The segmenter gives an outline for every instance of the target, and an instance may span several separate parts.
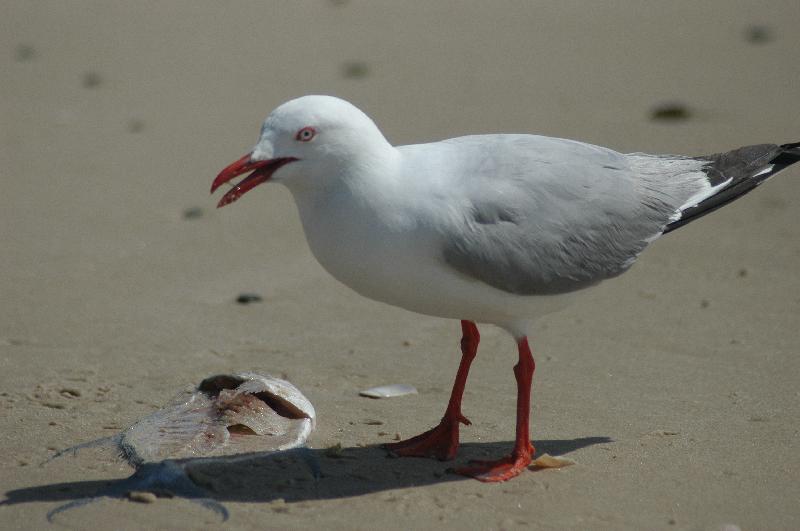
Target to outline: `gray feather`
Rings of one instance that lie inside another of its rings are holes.
[[[469,203],[468,216],[446,233],[443,254],[446,262],[460,272],[504,291],[522,295],[551,295],[580,289],[626,272],[641,251],[659,234],[685,201],[699,190],[702,173],[698,171],[701,164],[686,158],[666,159],[642,155],[627,156],[606,149],[570,141],[531,136],[514,136],[495,140],[492,152],[482,154],[484,161],[463,181]],[[457,139],[470,148],[472,143],[466,139]],[[486,167],[496,170],[493,174],[486,174]]]

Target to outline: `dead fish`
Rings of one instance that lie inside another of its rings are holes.
[[[284,380],[254,373],[241,373],[232,375],[218,375],[204,379],[190,396],[154,413],[134,424],[121,434],[120,447],[128,461],[135,467],[143,463],[172,459],[233,455],[251,452],[278,451],[301,446],[315,427],[316,415],[312,404],[295,386]]]
[[[300,452],[317,421],[313,405],[294,385],[282,379],[250,372],[217,375],[204,379],[197,387],[182,394],[165,407],[140,420],[116,436],[88,442],[58,452],[48,462],[68,453],[74,454],[85,448],[112,447],[137,470],[131,477],[118,483],[111,489],[95,497],[76,500],[48,512],[48,519],[65,510],[91,502],[102,497],[125,497],[130,491],[143,491],[172,496],[176,495],[191,499],[214,511],[226,520],[228,511],[191,480],[187,471],[193,463],[215,461],[229,462],[241,458],[251,459],[256,455],[295,450]],[[307,452],[305,457],[315,477],[319,477],[319,466]]]

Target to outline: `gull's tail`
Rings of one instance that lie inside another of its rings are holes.
[[[703,169],[707,176],[712,187],[717,187],[717,192],[696,204],[682,210],[680,218],[668,224],[662,232],[667,233],[711,212],[746,194],[775,174],[800,160],[800,142],[782,145],[764,144],[744,147],[727,152],[696,158],[709,162]]]

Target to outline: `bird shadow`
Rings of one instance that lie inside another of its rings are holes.
[[[512,442],[476,442],[461,444],[459,460],[447,462],[415,458],[392,459],[380,446],[319,449],[306,449],[268,454],[261,453],[221,458],[199,458],[181,461],[170,460],[142,465],[132,476],[123,479],[79,481],[41,485],[8,491],[0,506],[34,502],[62,502],[61,506],[48,513],[48,519],[59,513],[106,497],[125,498],[132,491],[149,491],[160,497],[183,497],[197,502],[214,511],[224,520],[229,516],[222,502],[264,503],[281,499],[288,503],[354,497],[377,492],[471,479],[452,473],[453,468],[471,459],[498,457],[508,452]],[[564,455],[589,446],[614,442],[608,437],[595,436],[564,440],[544,440],[535,442],[537,454]]]

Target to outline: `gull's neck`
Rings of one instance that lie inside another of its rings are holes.
[[[289,179],[284,182],[291,192],[303,215],[306,208],[317,208],[330,202],[350,200],[363,206],[372,202],[380,203],[397,194],[400,183],[399,172],[401,153],[381,136],[359,144],[357,148],[345,150],[331,150],[331,154],[313,168],[308,174]]]

